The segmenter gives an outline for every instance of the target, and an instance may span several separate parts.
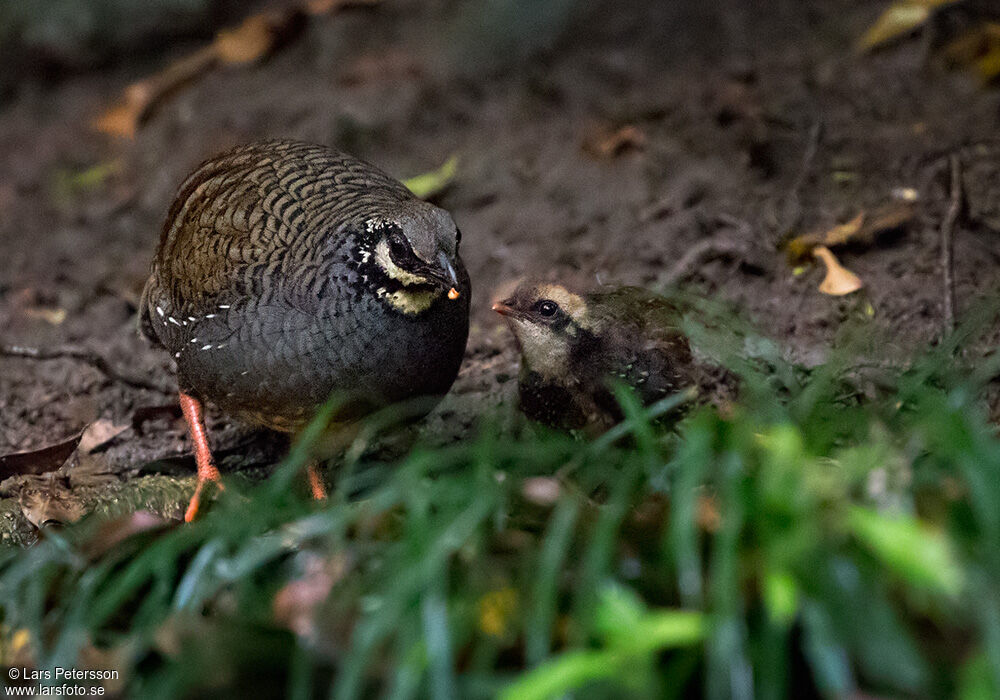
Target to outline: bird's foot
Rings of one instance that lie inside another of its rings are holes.
[[[204,486],[208,483],[214,483],[220,491],[225,490],[216,469],[216,478],[203,478],[199,475],[195,491],[190,500],[184,516],[185,522],[191,522],[197,517],[200,505],[201,497]]]
[[[307,470],[307,476],[313,499],[319,501],[323,501],[327,499],[327,493],[320,474],[317,463],[315,461],[308,463]]]
[[[220,491],[225,489],[221,482],[221,475],[214,462],[208,442],[202,403],[197,399],[181,391],[180,396],[180,403],[183,414],[188,424],[194,448],[198,474],[198,482],[194,493],[185,512],[185,522],[191,522],[197,515],[199,508],[201,495],[206,482],[216,483]]]

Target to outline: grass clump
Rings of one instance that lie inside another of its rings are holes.
[[[904,697],[998,697],[1000,687],[1000,443],[982,405],[980,388],[995,368],[959,373],[947,345],[909,367],[866,379],[845,359],[805,372],[766,352],[732,364],[742,386],[737,403],[695,408],[673,426],[655,420],[685,400],[681,395],[645,410],[625,391],[619,396],[627,420],[610,435],[588,443],[541,430],[501,436],[488,420],[470,441],[432,449],[418,447],[395,463],[363,458],[342,465],[331,501],[317,507],[291,486],[309,452],[299,448],[270,480],[240,493],[230,487],[201,520],[173,528],[135,520],[91,521],[50,534],[29,550],[8,549],[0,561],[0,600],[5,636],[31,640],[17,653],[39,667],[103,663],[123,670],[119,691],[136,698],[212,696],[386,698],[843,697],[858,691]],[[8,644],[2,663],[14,663]]]

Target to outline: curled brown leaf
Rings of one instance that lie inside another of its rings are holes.
[[[635,125],[628,124],[618,127],[601,126],[593,129],[585,136],[583,143],[583,149],[588,153],[600,159],[610,159],[620,155],[628,150],[640,150],[645,146],[646,140],[645,133]]]
[[[880,207],[871,213],[861,212],[849,221],[835,226],[824,232],[814,232],[795,237],[785,244],[785,251],[790,264],[799,265],[809,261],[813,256],[813,251],[819,246],[830,248],[846,245],[873,245],[881,235],[901,229],[913,219],[915,212],[915,200],[911,198],[898,198]]]
[[[830,250],[824,246],[817,246],[812,253],[825,265],[827,273],[818,290],[826,295],[841,296],[849,294],[860,289],[864,286],[862,280],[851,271],[842,266]]]
[[[43,484],[22,487],[18,494],[18,500],[25,518],[37,528],[55,524],[60,525],[76,522],[87,512],[81,501],[61,481],[53,476]]]
[[[296,32],[307,17],[330,13],[345,7],[377,4],[380,0],[302,0],[302,2],[275,10],[249,16],[240,25],[221,30],[212,43],[172,63],[154,75],[128,86],[117,103],[97,116],[91,125],[96,131],[115,137],[133,139],[143,121],[157,104],[173,91],[220,65],[244,65],[263,59],[278,46],[279,39]]]
[[[256,14],[245,19],[242,24],[232,29],[224,29],[219,32],[213,44],[216,58],[223,64],[232,65],[246,64],[259,60],[269,52],[274,44],[275,38],[274,28],[268,18],[261,14]]]
[[[79,433],[71,437],[49,446],[29,451],[8,454],[0,456],[0,481],[15,475],[36,475],[53,471],[61,467],[76,449],[81,440],[83,433]]]

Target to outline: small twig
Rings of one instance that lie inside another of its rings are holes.
[[[950,204],[941,227],[941,243],[940,250],[943,284],[943,331],[946,336],[951,334],[955,328],[954,284],[953,263],[953,238],[954,228],[962,209],[963,201],[963,190],[961,162],[957,154],[952,154],[949,159],[951,176],[950,183]]]
[[[799,172],[791,190],[792,196],[797,196],[809,176],[814,161],[818,152],[819,147],[823,132],[823,122],[817,120],[810,129],[806,146],[801,163]]]
[[[167,395],[173,395],[175,391],[146,380],[125,374],[117,370],[104,358],[95,352],[83,347],[67,345],[50,348],[40,348],[27,346],[0,344],[0,356],[39,360],[71,359],[83,362],[93,367],[110,379],[134,388],[148,390]]]
[[[802,210],[800,199],[801,191],[810,175],[812,167],[818,152],[823,133],[823,123],[817,120],[810,129],[798,174],[786,196],[783,214],[783,225],[778,235],[784,235],[797,228],[801,222]]]
[[[738,260],[743,260],[748,250],[748,245],[741,241],[728,240],[717,238],[709,238],[693,244],[670,269],[660,275],[657,281],[657,286],[671,286],[679,282],[704,262],[715,257],[732,257]]]

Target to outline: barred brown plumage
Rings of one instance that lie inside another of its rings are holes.
[[[343,403],[334,420],[347,423],[376,408],[417,397],[443,397],[455,379],[464,352],[469,326],[469,278],[458,252],[458,231],[448,212],[415,198],[405,186],[367,163],[329,148],[290,141],[269,141],[240,146],[204,162],[184,181],[169,211],[140,306],[142,332],[168,350],[177,362],[179,387],[196,443],[203,399],[240,418],[278,430],[295,431],[332,395]],[[198,445],[200,482],[217,478],[206,445]]]

